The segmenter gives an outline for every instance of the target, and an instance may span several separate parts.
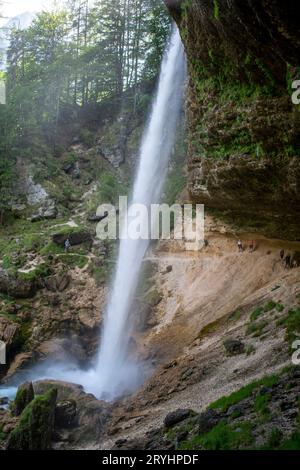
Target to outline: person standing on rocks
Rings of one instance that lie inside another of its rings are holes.
[[[65,252],[68,253],[71,246],[70,240],[69,237],[68,237],[65,242]]]
[[[239,251],[239,252],[243,252],[243,245],[241,240],[239,239],[237,243],[237,244]]]

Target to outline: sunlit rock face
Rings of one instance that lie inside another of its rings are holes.
[[[295,239],[299,238],[300,169],[299,154],[300,132],[300,109],[292,101],[294,80],[300,79],[300,41],[298,30],[300,7],[291,1],[285,2],[264,0],[256,1],[195,0],[187,1],[164,0],[180,29],[187,53],[189,70],[189,87],[187,104],[188,118],[188,152],[189,192],[192,200],[206,204],[207,208],[218,210],[240,225],[249,228],[262,230],[269,235]]]

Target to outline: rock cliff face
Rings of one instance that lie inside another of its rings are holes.
[[[300,107],[292,103],[292,82],[300,77],[300,40],[297,32],[299,21],[299,6],[293,1],[250,0],[246,2],[239,0],[192,0],[182,1],[166,0],[166,4],[180,29],[187,53],[189,72],[189,82],[187,103],[188,125],[188,145],[189,194],[194,202],[205,203],[208,208],[215,209],[234,220],[237,225],[262,230],[269,235],[299,240],[300,164],[299,153],[300,131]]]

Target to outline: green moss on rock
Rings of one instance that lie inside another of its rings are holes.
[[[19,422],[15,429],[11,433],[8,444],[8,449],[13,450],[46,450],[51,448],[51,439],[54,426],[55,410],[57,395],[57,389],[51,388],[48,392],[43,395],[37,396],[23,411]]]

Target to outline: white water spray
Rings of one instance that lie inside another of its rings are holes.
[[[150,120],[145,133],[141,147],[139,167],[135,182],[132,200],[132,204],[142,204],[148,207],[152,204],[159,202],[160,197],[167,170],[169,157],[175,142],[176,127],[181,109],[185,76],[185,55],[178,30],[175,27],[169,47],[165,54],[162,64],[158,89],[153,105]],[[128,358],[128,344],[132,327],[130,315],[133,297],[137,287],[142,262],[150,240],[139,239],[133,240],[127,238],[121,241],[116,273],[111,298],[107,309],[97,367],[100,383],[100,396],[107,396],[112,398],[122,393],[132,391],[143,377],[136,363]],[[149,221],[145,219],[145,226]]]
[[[89,370],[80,370],[76,364],[72,364],[68,361],[63,361],[60,365],[51,361],[47,364],[39,364],[24,378],[32,380],[53,379],[82,384],[87,392],[91,392],[98,397],[110,400],[135,390],[145,377],[144,367],[128,356],[128,349],[133,323],[130,317],[134,294],[136,290],[143,259],[149,244],[149,240],[140,239],[136,240],[125,239],[121,241],[118,262],[111,295],[107,310],[102,333],[102,339],[96,366]],[[175,28],[171,38],[170,44],[164,56],[162,63],[158,88],[153,104],[150,119],[141,146],[139,166],[133,192],[132,203],[142,204],[148,207],[152,204],[158,203],[167,172],[168,162],[176,137],[176,128],[182,103],[185,78],[185,55],[178,30]],[[148,225],[148,219],[144,221]]]

